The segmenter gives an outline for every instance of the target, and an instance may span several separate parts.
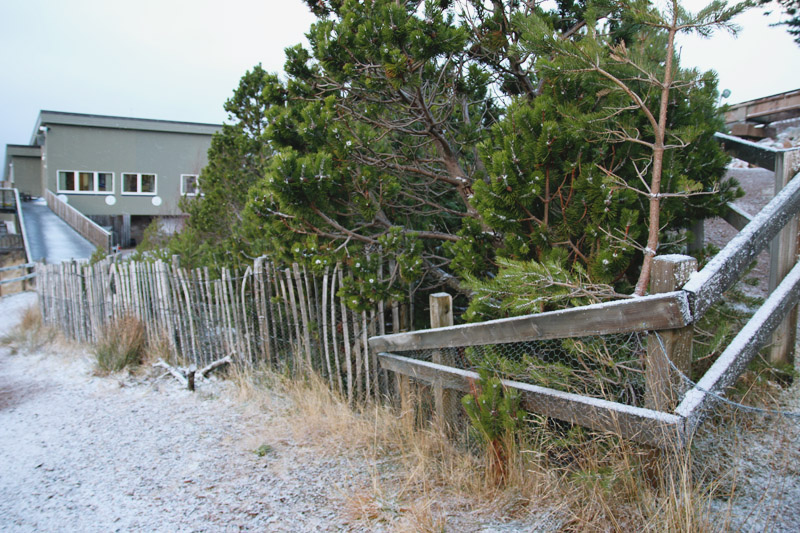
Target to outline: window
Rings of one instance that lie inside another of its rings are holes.
[[[156,186],[157,174],[123,173],[122,176],[122,193],[130,195],[140,194],[141,195],[156,195]]]
[[[194,196],[200,193],[199,187],[198,176],[189,174],[182,174],[181,177],[181,196]]]
[[[81,193],[90,194],[113,193],[114,189],[114,184],[113,173],[109,172],[85,171],[58,171],[58,179],[57,188],[59,193]]]

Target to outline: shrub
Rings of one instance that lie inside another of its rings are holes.
[[[43,324],[41,312],[40,312],[37,304],[24,310],[20,322],[11,330],[0,338],[0,345],[9,347],[13,353],[21,352],[24,353],[31,353],[36,351],[51,341],[55,338],[55,330]]]
[[[120,371],[127,367],[137,366],[141,364],[145,349],[146,340],[144,324],[137,318],[132,316],[125,316],[106,326],[100,334],[93,351],[96,358],[97,370],[101,373],[108,373]]]

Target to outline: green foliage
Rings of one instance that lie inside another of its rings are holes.
[[[258,457],[264,457],[273,453],[275,449],[271,445],[267,444],[263,444],[257,448],[254,452]]]
[[[559,2],[548,10],[513,1],[420,2],[325,0],[308,4],[319,18],[308,31],[309,46],[286,49],[285,77],[265,73],[260,66],[247,73],[225,107],[233,121],[215,137],[199,184],[204,195],[184,201],[190,224],[181,236],[169,241],[170,254],[179,249],[191,256],[186,264],[238,264],[265,253],[278,262],[298,262],[313,270],[344,264],[354,270],[340,290],[354,310],[364,309],[378,298],[400,299],[410,283],[425,289],[442,287],[479,294],[467,316],[482,319],[606,299],[630,291],[641,265],[648,226],[648,197],[636,189],[650,156],[641,143],[620,141],[612,132],[627,132],[648,141],[653,126],[630,107],[630,97],[603,77],[577,74],[574,53],[592,52],[604,66],[625,80],[638,80],[638,64],[655,71],[664,60],[664,31],[647,27],[654,19],[645,3]],[[681,84],[669,106],[670,134],[689,144],[689,150],[671,150],[666,157],[662,192],[704,195],[661,200],[662,227],[680,237],[696,218],[713,215],[736,194],[735,185],[720,183],[727,159],[711,136],[721,125],[715,111],[716,81],[712,76],[676,69]],[[647,82],[631,82],[652,108],[659,94]],[[571,292],[572,285],[585,285],[592,290]],[[459,287],[455,279],[470,279],[469,287]],[[508,291],[508,285],[519,281],[525,285]]]
[[[471,367],[508,379],[535,384],[557,390],[634,405],[642,405],[644,398],[644,384],[641,364],[644,348],[637,335],[612,335],[558,339],[506,345],[495,345],[467,348],[465,354]]]
[[[502,439],[518,430],[524,418],[524,413],[519,406],[520,401],[519,394],[513,389],[508,389],[503,386],[499,378],[490,377],[485,372],[481,378],[480,392],[477,397],[473,394],[465,395],[462,399],[462,403],[473,426],[481,438],[488,443]]]
[[[524,412],[520,408],[520,396],[514,389],[506,388],[497,377],[491,377],[487,372],[481,372],[480,392],[476,391],[462,398],[462,404],[471,422],[475,432],[487,447],[491,466],[498,480],[502,482],[507,476],[509,458],[514,454],[517,434],[524,419]]]
[[[89,265],[93,265],[105,259],[108,255],[105,248],[101,246],[97,246],[89,259]]]
[[[496,252],[497,275],[483,282],[479,274],[466,270],[461,274],[473,276],[469,285],[477,295],[468,315],[471,320],[525,313],[612,298],[629,291],[638,277],[649,238],[651,199],[649,170],[654,164],[655,123],[647,116],[658,116],[662,89],[656,80],[665,62],[666,32],[649,26],[661,16],[643,4],[629,1],[618,24],[601,25],[592,17],[604,14],[603,9],[586,10],[588,33],[572,40],[560,38],[546,14],[517,15],[514,21],[521,35],[518,47],[536,57],[543,90],[535,100],[516,98],[479,148],[488,175],[486,180],[475,183],[472,203],[487,226],[504,237]],[[666,127],[671,148],[665,151],[659,188],[659,228],[681,239],[695,220],[719,214],[726,203],[741,194],[735,182],[722,182],[728,158],[712,137],[723,126],[716,112],[716,80],[713,74],[674,68]],[[471,251],[463,240],[459,252],[465,256],[483,253],[478,244]],[[631,95],[640,98],[647,110],[640,109]],[[509,287],[518,282],[524,287]]]
[[[794,37],[794,41],[800,46],[800,0],[777,0],[777,4],[779,4],[788,18],[787,18],[776,25],[782,25],[787,27],[787,32]],[[760,0],[759,3],[763,6],[767,6],[773,4],[773,0]]]

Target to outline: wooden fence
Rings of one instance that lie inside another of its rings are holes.
[[[20,250],[24,251],[25,257],[25,262],[32,261],[29,246],[24,219],[24,214],[21,205],[19,191],[14,187],[9,189],[0,189],[0,210],[14,214],[17,233],[14,235],[10,234],[0,237],[0,251],[6,252]]]
[[[687,333],[691,336],[691,326],[703,316],[744,273],[751,262],[788,225],[793,228],[800,208],[800,180],[796,175],[751,222],[716,256],[700,272],[690,275],[690,258],[657,257],[668,276],[652,280],[655,285],[672,285],[667,292],[634,299],[493,321],[374,337],[369,340],[371,348],[378,352],[382,367],[432,386],[470,392],[479,376],[476,372],[437,363],[419,356],[419,352],[454,349],[460,353],[471,347],[633,332],[657,332],[648,338],[646,374],[662,373],[667,357],[679,366],[686,363]],[[734,382],[795,307],[800,297],[800,265],[795,265],[781,281],[763,305],[694,388],[685,393],[675,408],[681,390],[670,394],[669,379],[647,377],[647,386],[663,392],[645,408],[506,379],[502,383],[519,391],[524,407],[531,411],[595,429],[615,432],[627,438],[659,447],[674,449],[684,446],[713,403]],[[796,328],[796,312],[788,327]],[[398,355],[405,352],[417,352],[414,357]]]
[[[107,252],[111,251],[113,245],[111,232],[106,230],[71,206],[61,200],[49,190],[45,190],[45,196],[48,206],[52,211],[91,243]]]
[[[45,322],[58,327],[71,338],[92,343],[126,316],[138,316],[147,326],[149,340],[164,346],[175,362],[203,365],[230,355],[243,364],[263,363],[283,372],[302,373],[310,368],[329,381],[330,386],[352,400],[369,400],[390,392],[387,372],[379,370],[376,353],[368,348],[367,336],[385,333],[384,306],[381,302],[372,311],[352,312],[337,295],[347,273],[341,264],[315,275],[297,264],[283,268],[260,257],[244,271],[236,272],[223,268],[217,273],[206,268],[190,270],[180,267],[176,256],[171,264],[163,262],[119,262],[109,259],[92,265],[76,262],[37,266],[37,289]],[[397,313],[389,313],[393,316],[392,331],[398,331]]]

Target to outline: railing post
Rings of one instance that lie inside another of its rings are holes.
[[[445,388],[439,383],[434,385],[434,400],[437,424],[449,434],[457,423],[457,414],[460,410],[460,402],[456,392]],[[452,296],[447,293],[441,292],[429,295],[431,329],[452,326],[453,322]],[[449,353],[438,350],[432,353],[432,362],[438,364],[449,366],[453,366],[455,360]]]
[[[770,266],[769,293],[772,293],[797,261],[798,216],[794,216],[770,245]],[[796,306],[773,333],[769,358],[771,363],[792,365],[793,361],[798,315]],[[776,154],[775,163],[775,194],[778,194],[794,175],[800,162],[800,151],[784,151]]]
[[[691,366],[693,325],[681,328],[659,331],[648,335],[645,368],[645,404],[648,408],[660,411],[668,411],[676,406],[680,390],[680,377],[673,372],[669,360],[684,374],[688,376]],[[656,256],[653,261],[650,288],[651,295],[679,290],[686,282],[691,274],[697,271],[697,260],[691,257],[682,255],[667,255],[665,256]]]

